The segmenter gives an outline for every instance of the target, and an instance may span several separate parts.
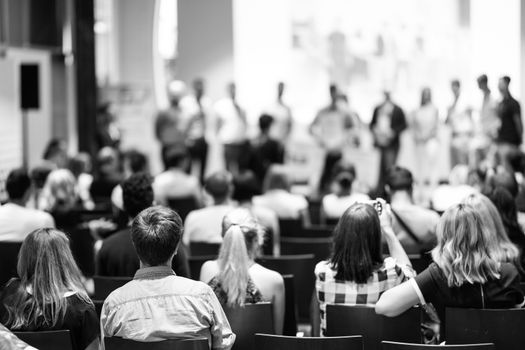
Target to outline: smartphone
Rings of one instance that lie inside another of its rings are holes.
[[[371,205],[376,211],[379,216],[381,216],[383,209],[382,203],[378,200],[377,199],[375,200],[371,200],[365,203]]]

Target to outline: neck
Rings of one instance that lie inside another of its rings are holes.
[[[411,194],[407,191],[396,191],[391,194],[391,204],[413,204],[413,202]]]
[[[21,198],[23,199],[9,199],[9,201],[7,202],[14,204],[24,207],[26,203],[25,199]]]
[[[231,198],[225,198],[227,199],[219,200],[215,199],[213,200],[213,204],[217,206],[220,205],[226,205],[231,204]]]
[[[140,269],[154,267],[167,267],[171,268],[172,266],[172,259],[168,259],[170,260],[166,262],[167,263],[152,266],[152,265],[147,264],[141,261],[140,262]]]

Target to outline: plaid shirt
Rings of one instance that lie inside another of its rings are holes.
[[[354,282],[335,279],[336,271],[331,268],[329,261],[322,261],[317,264],[315,269],[317,297],[320,305],[321,327],[321,335],[324,335],[326,330],[326,320],[325,313],[327,304],[368,305],[373,305],[376,303],[383,292],[415,276],[415,273],[412,268],[406,265],[398,265],[395,259],[388,257],[384,261],[382,266],[372,273],[366,284],[358,284]]]

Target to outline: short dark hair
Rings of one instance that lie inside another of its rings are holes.
[[[359,284],[366,283],[373,272],[382,262],[381,245],[381,228],[379,218],[374,208],[368,204],[356,203],[348,208],[341,217],[333,232],[333,251],[330,261],[331,267],[336,271],[335,280],[351,281]]]
[[[488,78],[486,74],[482,74],[477,78],[477,82],[479,83],[482,83],[487,84],[488,82]]]
[[[148,163],[147,158],[142,152],[136,150],[131,150],[126,151],[123,155],[124,159],[129,161],[129,165],[132,172],[133,173],[143,172],[146,171],[147,163]]]
[[[408,191],[412,190],[413,182],[413,178],[412,173],[407,169],[399,166],[391,167],[387,173],[386,181],[386,185],[388,185],[392,191],[399,191],[404,190]]]
[[[512,79],[508,76],[502,76],[501,78],[507,85],[510,84],[511,80]]]
[[[451,85],[454,86],[454,85],[460,87],[461,85],[460,81],[458,79],[454,79],[451,81]]]
[[[154,206],[146,209],[140,212],[135,218],[132,223],[131,230],[131,237],[137,254],[142,262],[150,266],[158,266],[166,263],[175,254],[181,238],[183,230],[182,220],[178,214],[171,209],[160,206]]]
[[[64,140],[59,138],[52,138],[48,143],[43,153],[43,158],[44,160],[48,160],[55,156],[57,154],[64,151],[65,145],[66,145]]]
[[[54,166],[48,162],[46,162],[36,166],[32,169],[31,170],[29,175],[31,180],[36,188],[41,189],[43,188],[46,182],[48,175],[54,170]]]
[[[274,118],[271,115],[267,114],[262,114],[259,119],[259,127],[261,131],[268,131],[273,123],[274,122]]]
[[[230,193],[233,187],[233,175],[226,171],[219,171],[208,176],[205,181],[204,185],[204,189],[213,197],[215,201],[222,201],[226,199]]]
[[[122,182],[122,193],[124,209],[129,216],[133,218],[143,210],[153,205],[154,198],[154,194],[152,186],[152,182],[153,180],[151,176],[145,173],[140,172],[130,176],[130,177]]]
[[[11,171],[8,175],[5,186],[8,195],[10,199],[22,199],[31,186],[31,181],[29,176],[26,170],[22,168],[18,168]]]
[[[175,167],[179,167],[183,165],[184,161],[188,158],[188,151],[186,147],[181,143],[176,144],[168,145],[162,151],[162,157],[164,165],[167,169]]]

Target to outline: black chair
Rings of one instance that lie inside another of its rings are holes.
[[[297,327],[297,310],[295,298],[294,275],[283,275],[284,284],[285,290],[285,308],[283,330],[283,335],[296,336],[298,328]]]
[[[70,332],[69,330],[59,330],[55,331],[50,331],[28,332],[13,332],[18,338],[28,344],[37,349],[42,350],[73,350],[73,347]]]
[[[214,255],[218,255],[221,244],[219,243],[196,242],[190,242],[189,251],[190,249],[190,256],[197,256]]]
[[[329,305],[326,306],[326,336],[362,335],[364,340],[365,349],[381,349],[381,340],[415,343],[421,343],[421,312],[419,308],[411,308],[404,313],[394,318],[391,318],[376,314],[375,309],[369,306]]]
[[[156,342],[141,342],[115,337],[104,338],[105,349],[108,350],[209,350],[208,340],[206,338],[186,339],[173,339]]]
[[[452,345],[430,345],[416,344],[382,341],[382,350],[441,350],[439,349],[448,350],[446,349],[453,350],[495,350],[495,345],[490,343],[478,344]]]
[[[301,233],[301,237],[323,238],[328,237],[332,237],[332,235],[334,227],[330,226],[322,225],[311,225],[309,226],[303,227]]]
[[[281,253],[284,255],[313,254],[316,262],[322,261],[328,259],[331,253],[332,241],[332,237],[319,238],[297,237],[281,237]]]
[[[106,299],[108,295],[116,289],[124,285],[133,279],[130,277],[113,277],[97,276],[93,276],[95,291],[93,299],[102,300]]]
[[[321,223],[321,214],[322,200],[319,198],[307,198],[308,202],[308,210],[310,218],[310,222],[313,224],[318,225]]]
[[[302,255],[285,255],[278,257],[263,256],[257,261],[263,266],[276,271],[283,275],[290,274],[294,275],[295,298],[297,302],[298,314],[300,322],[308,322],[309,316],[310,301],[314,289],[315,281],[314,270],[316,262],[314,254],[306,254]]]
[[[217,255],[206,255],[202,256],[190,256],[188,257],[188,261],[190,268],[190,273],[191,279],[198,281],[200,277],[200,271],[202,266],[205,262],[209,260],[213,260],[217,259]]]
[[[363,340],[361,336],[326,337],[299,337],[283,336],[263,334],[255,334],[255,350],[363,350]]]
[[[275,334],[275,331],[273,317],[273,305],[270,303],[259,303],[257,304],[247,304],[243,307],[239,307],[233,308],[225,307],[224,310],[230,324],[232,330],[236,335],[236,339],[232,350],[248,350],[254,348],[254,337],[256,333]]]
[[[177,212],[181,218],[183,223],[189,213],[190,212],[199,208],[197,201],[193,195],[188,197],[174,198],[168,198],[167,202],[169,207]]]
[[[524,293],[525,295],[525,282],[521,282],[520,284],[520,288],[523,294]]]
[[[445,314],[445,339],[448,344],[494,343],[497,349],[513,350],[514,349],[523,349],[525,342],[525,309],[471,309],[447,308]]]
[[[302,226],[303,225],[301,219],[289,219],[279,218],[280,236],[283,237],[299,237],[301,236]]]
[[[13,277],[17,277],[17,268],[18,254],[20,250],[22,243],[20,242],[0,242],[0,291],[8,281]]]
[[[71,250],[77,264],[84,276],[93,276],[95,273],[95,256],[94,247],[95,241],[88,227],[84,225],[79,225],[78,227],[66,231],[69,237],[70,241]]]

